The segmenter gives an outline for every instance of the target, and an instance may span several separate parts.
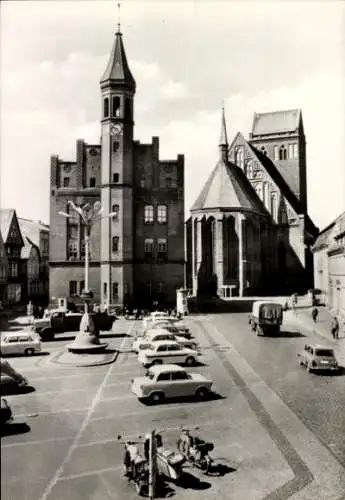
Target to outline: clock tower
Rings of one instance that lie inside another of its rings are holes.
[[[116,303],[123,304],[127,296],[133,296],[133,163],[133,107],[136,84],[128,65],[123,43],[122,34],[118,28],[107,67],[100,82],[102,103],[101,138],[102,157],[101,162],[101,200],[104,217],[101,223],[101,303]],[[113,217],[107,217],[108,213],[113,213]]]

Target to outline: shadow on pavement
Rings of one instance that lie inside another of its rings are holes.
[[[155,496],[155,498],[161,499],[164,498],[171,498],[175,496],[176,492],[170,485],[166,480],[160,480],[156,487]]]
[[[209,476],[220,476],[222,477],[229,473],[236,472],[237,468],[231,467],[225,464],[220,463],[216,463],[214,464],[213,464],[209,471]]]
[[[211,487],[211,483],[204,481],[201,480],[189,472],[184,471],[178,482],[176,484],[181,487],[185,489],[202,490],[206,490],[210,488]]]
[[[30,431],[31,429],[28,424],[27,424],[23,422],[21,423],[12,423],[6,424],[1,427],[1,437],[3,437],[20,434],[26,433]]]
[[[314,372],[315,375],[329,377],[335,377],[344,376],[345,374],[345,367],[342,366],[341,365],[337,371],[326,371],[326,370],[322,372],[320,371]]]
[[[39,352],[34,352],[34,353],[29,355],[23,354],[6,354],[6,356],[3,355],[3,358],[16,358],[20,359],[25,358],[32,358],[46,356],[50,355],[50,352],[46,351],[41,351]]]
[[[128,333],[102,333],[101,331],[100,336],[100,338],[122,338],[131,337],[133,336],[126,334]]]
[[[148,406],[157,406],[162,404],[162,405],[170,403],[176,403],[176,404],[184,402],[193,402],[197,404],[199,403],[213,401],[222,400],[226,399],[226,397],[214,392],[210,392],[207,396],[203,398],[191,397],[187,397],[170,398],[162,400],[160,403],[153,403],[150,401],[142,400],[140,401],[143,405]]]
[[[35,392],[36,389],[32,386],[28,385],[29,386],[19,387],[17,384],[13,383],[4,383],[6,384],[1,384],[1,396],[16,395],[28,394],[34,392]]]
[[[270,335],[266,334],[266,337],[285,338],[302,338],[307,336],[298,331],[281,331],[279,334],[275,335]]]

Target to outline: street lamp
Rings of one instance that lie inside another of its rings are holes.
[[[84,228],[85,250],[85,287],[80,296],[84,301],[84,313],[81,320],[79,333],[78,333],[74,342],[68,346],[68,350],[72,352],[94,352],[103,350],[108,346],[105,343],[101,344],[99,340],[99,336],[94,324],[92,317],[89,313],[89,303],[93,296],[92,292],[89,288],[89,249],[91,230],[95,223],[104,217],[111,217],[115,215],[115,211],[104,216],[102,216],[103,209],[99,200],[93,204],[87,203],[80,207],[76,205],[73,201],[68,201],[68,205],[79,217]],[[71,218],[73,214],[60,211],[57,213],[67,218]]]

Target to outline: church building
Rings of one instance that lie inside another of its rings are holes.
[[[224,110],[222,114],[218,161],[191,209],[191,216],[186,223],[187,245],[187,286],[193,290],[193,295],[206,296],[219,296],[227,299],[233,296],[251,296],[269,294],[301,293],[313,287],[313,265],[311,247],[318,232],[307,213],[306,145],[301,110],[295,109],[269,113],[255,114],[249,142],[238,132],[229,148]]]
[[[159,137],[152,137],[152,144],[142,144],[134,138],[134,108],[136,83],[128,65],[121,32],[118,28],[107,67],[100,81],[100,88],[102,112],[101,123],[101,144],[88,144],[81,140],[76,141],[76,161],[66,161],[56,156],[51,156],[50,213],[50,298],[79,296],[84,288],[85,239],[80,217],[69,211],[71,201],[78,207],[101,201],[102,218],[93,225],[90,238],[90,258],[89,285],[96,300],[103,304],[124,306],[148,307],[154,303],[175,304],[177,288],[183,287],[185,263],[184,250],[184,155],[177,155],[176,159],[162,161],[159,157]],[[60,212],[68,213],[69,218],[61,216]]]

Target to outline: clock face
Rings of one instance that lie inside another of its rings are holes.
[[[114,136],[119,135],[122,133],[122,125],[120,124],[112,124],[110,127],[110,134]]]

